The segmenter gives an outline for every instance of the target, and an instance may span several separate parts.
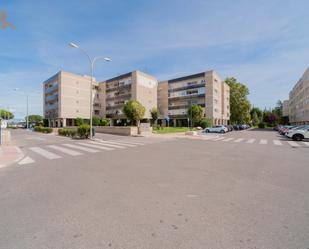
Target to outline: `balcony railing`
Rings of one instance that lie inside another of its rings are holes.
[[[58,94],[53,94],[55,95],[50,95],[45,97],[45,100],[48,101],[54,100],[58,99]]]
[[[196,88],[205,87],[205,83],[201,83],[199,84],[189,85],[180,87],[170,88],[169,87],[168,92],[172,92],[184,90],[192,89]]]
[[[56,84],[51,87],[45,88],[45,93],[48,93],[53,92],[53,91],[58,89],[58,84]]]
[[[58,103],[54,103],[56,104],[47,105],[45,106],[45,110],[50,110],[59,108],[58,107]]]

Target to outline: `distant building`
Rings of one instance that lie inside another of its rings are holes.
[[[309,68],[307,68],[307,69],[302,76],[298,81],[291,91],[289,95],[289,120],[291,124],[309,124]]]
[[[284,117],[288,117],[290,113],[289,108],[290,108],[289,105],[289,100],[285,100],[283,101],[282,110],[282,116]]]
[[[228,124],[230,116],[230,90],[228,85],[220,79],[219,75],[214,71],[209,71],[195,74],[160,82],[158,88],[158,107],[161,115],[160,118],[163,124],[168,121],[170,125],[179,126],[188,126],[189,117],[187,113],[188,109],[191,105],[198,105],[203,108],[205,117],[212,119],[214,125]]]

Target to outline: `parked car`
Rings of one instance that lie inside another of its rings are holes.
[[[279,134],[284,135],[290,130],[293,128],[297,127],[298,126],[294,126],[288,125],[290,126],[284,126],[279,130]]]
[[[228,130],[228,132],[232,131],[233,130],[233,126],[229,125],[225,125],[225,126]]]
[[[216,133],[224,133],[228,132],[228,129],[223,125],[219,125],[217,126],[209,127],[204,130],[204,132],[209,133],[213,132]]]
[[[303,126],[302,128],[298,128],[289,130],[286,135],[288,137],[294,139],[292,140],[301,141],[304,139],[309,139],[309,126]]]

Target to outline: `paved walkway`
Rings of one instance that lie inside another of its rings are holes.
[[[0,168],[7,166],[19,160],[23,157],[23,154],[21,150],[16,146],[0,146]]]

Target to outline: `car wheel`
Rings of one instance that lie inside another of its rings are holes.
[[[221,130],[220,133],[225,133],[225,131],[223,130]]]
[[[297,134],[293,135],[292,139],[296,141],[302,141],[304,138],[304,136],[300,134]]]
[[[209,133],[209,130],[204,131],[207,133]]]

